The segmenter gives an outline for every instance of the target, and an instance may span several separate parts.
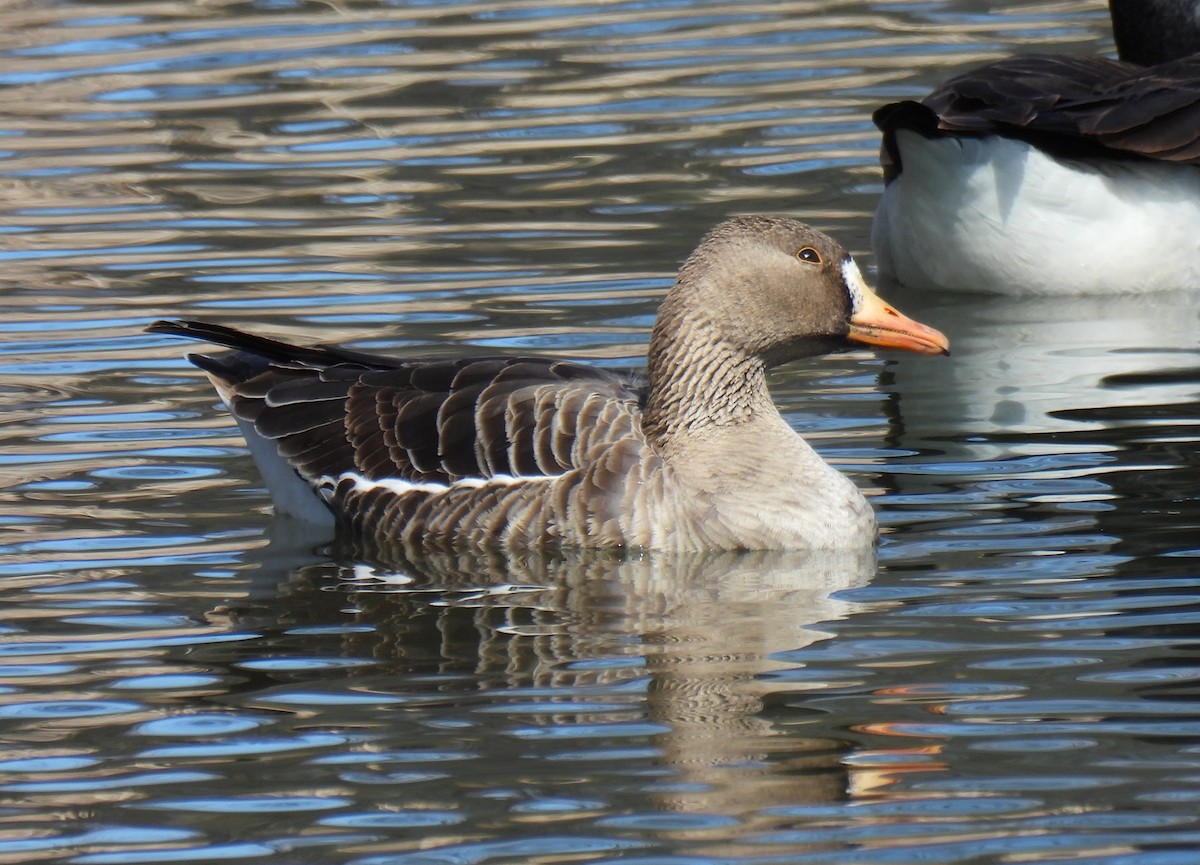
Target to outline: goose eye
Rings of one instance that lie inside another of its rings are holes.
[[[822,260],[818,251],[811,247],[805,247],[796,254],[797,258],[802,261],[815,264],[820,264]]]

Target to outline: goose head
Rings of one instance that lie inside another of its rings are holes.
[[[805,224],[789,219],[759,216],[741,216],[726,220],[711,231],[682,266],[675,286],[664,301],[652,341],[651,356],[668,349],[666,343],[695,328],[731,355],[757,358],[767,367],[802,357],[844,349],[853,343],[932,354],[948,354],[948,339],[937,330],[913,320],[882,300],[866,283],[852,257],[831,237]]]

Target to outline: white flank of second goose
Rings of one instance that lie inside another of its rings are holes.
[[[875,119],[883,133],[883,159],[886,185],[871,231],[882,283],[965,291],[1017,294],[1098,294],[1200,288],[1200,54],[1200,0],[1111,0],[1115,33],[1122,59],[1036,55],[1012,57],[959,75],[918,103],[896,103],[876,111]]]

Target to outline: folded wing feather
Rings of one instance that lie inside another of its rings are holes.
[[[629,439],[636,451],[642,444],[639,420],[645,387],[638,378],[580,364],[536,358],[492,358],[445,360],[400,360],[332,349],[292,346],[219,326],[186,322],[160,322],[153,331],[203,338],[235,350],[231,353],[191,358],[210,375],[243,430],[259,439],[250,446],[281,510],[290,510],[280,496],[281,460],[314,491],[339,496],[356,485],[378,484],[363,501],[376,510],[396,509],[396,491],[450,487],[463,500],[459,508],[442,508],[440,517],[429,515],[424,530],[437,532],[444,519],[503,521],[516,500],[502,489],[516,479],[550,478],[582,467],[617,439]],[[359,514],[357,518],[371,522],[385,518]],[[485,485],[489,478],[502,483],[494,489]],[[412,505],[406,519],[424,509]]]

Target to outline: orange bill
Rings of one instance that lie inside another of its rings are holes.
[[[851,262],[849,267],[844,268],[848,289],[852,298],[854,310],[851,317],[848,338],[854,341],[874,346],[904,350],[927,354],[949,355],[949,342],[946,336],[939,331],[906,316],[884,301],[867,286]]]

